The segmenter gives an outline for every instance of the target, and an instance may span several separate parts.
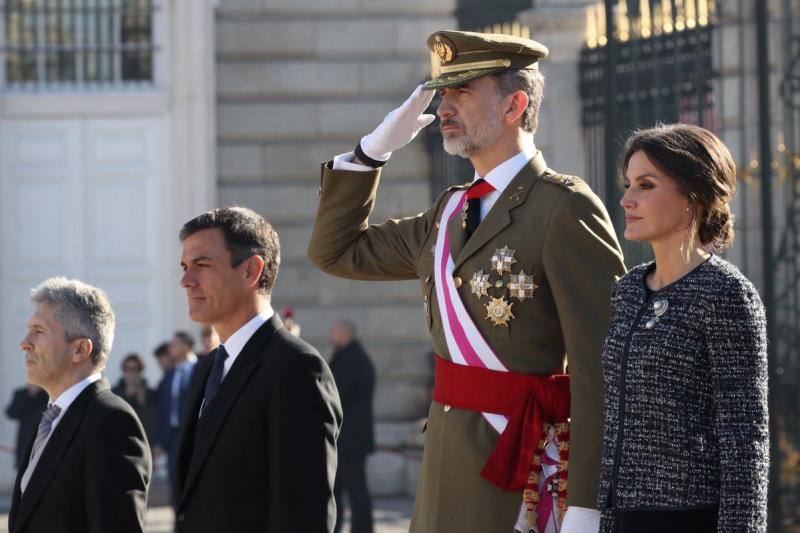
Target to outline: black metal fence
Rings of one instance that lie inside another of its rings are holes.
[[[711,45],[712,25],[707,24],[689,29],[623,41],[609,40],[605,46],[585,47],[580,56],[580,94],[582,102],[582,121],[588,165],[586,177],[594,189],[604,200],[617,228],[622,229],[622,212],[619,203],[623,192],[616,179],[617,161],[625,138],[636,129],[652,126],[658,123],[681,122],[697,124],[712,129],[716,128],[713,85],[715,75],[713,66]],[[628,242],[619,235],[628,265],[634,265],[651,258],[650,247]],[[615,78],[613,82],[616,90],[608,95],[609,73]],[[609,123],[614,125],[609,132]]]

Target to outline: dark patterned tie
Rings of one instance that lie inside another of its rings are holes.
[[[223,377],[224,363],[228,356],[228,354],[223,345],[219,345],[214,355],[214,362],[207,382],[205,388],[204,398],[201,408],[200,416],[202,416],[208,405],[216,395]]]
[[[43,445],[51,431],[53,422],[57,418],[61,411],[60,407],[54,404],[50,404],[43,413],[41,420],[39,424],[31,455],[32,459]]]
[[[467,194],[466,228],[467,240],[472,235],[477,228],[480,222],[480,202],[482,197],[495,190],[493,186],[482,178],[478,178],[470,187]]]

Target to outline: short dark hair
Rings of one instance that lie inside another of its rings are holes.
[[[231,254],[231,266],[236,267],[246,260],[256,255],[263,259],[265,264],[260,281],[260,289],[266,295],[270,294],[277,278],[280,262],[280,245],[277,233],[269,223],[259,214],[247,208],[241,207],[227,207],[212,210],[202,214],[187,222],[182,228],[179,236],[182,243],[190,235],[205,229],[219,228],[223,234],[226,248]]]
[[[144,363],[142,359],[138,354],[134,353],[130,353],[124,357],[121,367],[124,371],[125,366],[130,362],[135,362],[138,366],[140,372],[144,371]]]
[[[655,127],[636,131],[627,141],[623,150],[621,177],[624,181],[630,158],[638,151],[644,152],[649,160],[675,182],[694,210],[694,223],[701,244],[711,246],[717,253],[730,246],[734,238],[734,218],[730,208],[730,203],[735,193],[736,181],[736,166],[729,150],[719,138],[707,129],[695,125],[679,124],[662,124]]]
[[[163,342],[154,349],[153,353],[156,358],[160,358],[169,355],[169,342]]]
[[[507,69],[491,75],[496,81],[500,96],[504,97],[517,91],[524,91],[530,100],[522,116],[522,127],[524,131],[534,133],[538,129],[540,108],[543,100],[545,82],[544,77],[538,69]]]
[[[177,338],[186,345],[188,346],[190,350],[194,348],[195,341],[193,336],[189,333],[185,331],[176,331],[173,337]]]

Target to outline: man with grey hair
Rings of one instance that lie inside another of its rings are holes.
[[[424,455],[411,526],[411,533],[589,532],[598,530],[597,492],[602,442],[602,398],[601,345],[608,331],[610,286],[624,271],[621,251],[605,207],[581,179],[551,171],[533,143],[545,84],[538,66],[549,50],[537,41],[514,36],[438,30],[426,43],[440,61],[438,76],[419,87],[371,133],[362,138],[354,151],[323,164],[319,211],[308,255],[322,270],[341,277],[377,280],[421,279],[426,319],[437,355],[435,387],[427,421]],[[440,194],[433,207],[413,217],[370,225],[369,218],[376,199],[381,166],[436,118],[425,113],[435,89],[442,96],[437,110],[446,152],[469,159],[476,171],[473,181]]]
[[[25,354],[28,382],[42,387],[49,396],[48,406],[42,415],[35,438],[27,446],[14,488],[9,519],[9,532],[122,533],[143,532],[147,497],[152,465],[149,448],[142,425],[131,407],[111,391],[108,381],[102,376],[114,339],[115,318],[107,296],[102,290],[77,280],[55,277],[46,280],[30,292],[35,311],[28,323],[28,333],[20,344]]]

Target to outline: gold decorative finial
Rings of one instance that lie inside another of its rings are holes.
[[[643,38],[647,38],[651,37],[652,33],[652,23],[650,9],[650,5],[649,0],[640,0],[640,33]]]
[[[607,44],[607,33],[606,16],[605,7],[603,2],[598,2],[595,7],[596,7],[597,20],[598,30],[598,45],[603,46]]]
[[[623,42],[628,41],[630,37],[630,27],[627,9],[627,0],[619,0],[617,7],[617,27],[619,40]]]
[[[597,47],[598,43],[596,12],[595,6],[591,5],[586,7],[586,43],[588,47],[592,49]]]

